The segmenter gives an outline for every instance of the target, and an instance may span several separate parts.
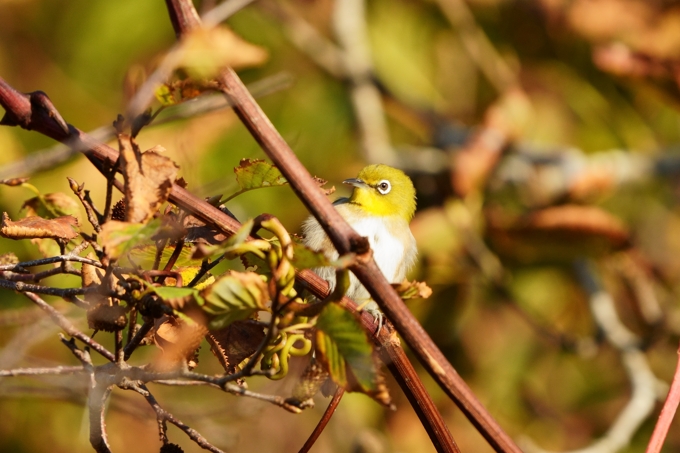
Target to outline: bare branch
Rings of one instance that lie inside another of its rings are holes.
[[[53,321],[69,335],[81,341],[104,357],[110,361],[114,361],[115,359],[114,355],[100,344],[95,341],[75,328],[71,322],[64,316],[34,293],[28,292],[22,293],[36,304],[44,311],[49,314]]]
[[[55,366],[57,367],[35,368],[22,368],[10,370],[0,370],[0,377],[32,376],[49,375],[62,375],[82,373],[88,371],[82,366]]]

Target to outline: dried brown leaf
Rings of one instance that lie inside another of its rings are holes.
[[[2,219],[0,226],[0,235],[7,238],[16,240],[21,239],[48,238],[62,240],[69,240],[78,236],[78,221],[75,217],[69,216],[64,216],[53,219],[46,219],[35,216],[26,217],[15,222],[10,219],[7,213],[3,212]]]
[[[126,221],[134,223],[143,223],[151,218],[168,197],[177,174],[178,168],[175,163],[165,156],[161,156],[157,151],[163,147],[155,147],[149,151],[140,153],[132,143],[130,137],[122,134],[119,136],[121,167],[125,182],[125,211]]]
[[[154,361],[152,364],[153,369],[157,371],[167,371],[175,369],[185,363],[189,363],[190,367],[195,358],[196,352],[204,336],[207,332],[206,327],[194,321],[180,319],[176,317],[167,315],[156,320],[155,327],[154,342],[162,352]]]
[[[261,324],[247,320],[236,321],[223,329],[212,331],[206,337],[211,345],[211,349],[224,368],[227,374],[233,373],[240,362],[254,354],[265,337],[265,333]]]
[[[392,284],[394,288],[403,300],[406,300],[420,298],[424,299],[429,298],[432,294],[432,289],[424,282],[420,282],[416,281],[410,282],[406,279],[400,283]]]

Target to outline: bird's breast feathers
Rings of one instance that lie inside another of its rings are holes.
[[[349,203],[336,204],[336,208],[357,233],[368,238],[376,263],[388,281],[396,283],[402,281],[416,260],[417,250],[413,236],[406,220],[397,216],[370,216],[362,215],[361,210]],[[305,243],[312,249],[324,251],[330,259],[335,259],[338,255],[325,233],[314,218],[310,217],[303,226],[303,231],[305,235]]]

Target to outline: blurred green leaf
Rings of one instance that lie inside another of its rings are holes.
[[[136,246],[141,245],[150,240],[161,228],[161,219],[156,219],[146,224],[135,224],[118,221],[110,221],[104,224],[102,228],[101,239],[105,252],[110,259],[116,260]]]

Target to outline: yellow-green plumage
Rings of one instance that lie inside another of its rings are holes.
[[[416,205],[415,190],[410,178],[400,170],[380,164],[368,166],[361,170],[357,178],[343,181],[355,187],[350,197],[338,199],[334,204],[338,212],[360,235],[368,238],[376,263],[389,282],[396,283],[403,281],[408,271],[415,262],[417,251],[415,240],[409,228],[409,223],[415,212]],[[338,254],[327,236],[314,217],[310,217],[303,224],[304,241],[306,245],[315,250],[323,251],[329,259],[336,259]],[[369,301],[370,295],[354,275],[351,275],[349,289],[346,295],[360,304]],[[334,287],[335,281],[335,270],[331,268],[321,268],[314,270]]]

